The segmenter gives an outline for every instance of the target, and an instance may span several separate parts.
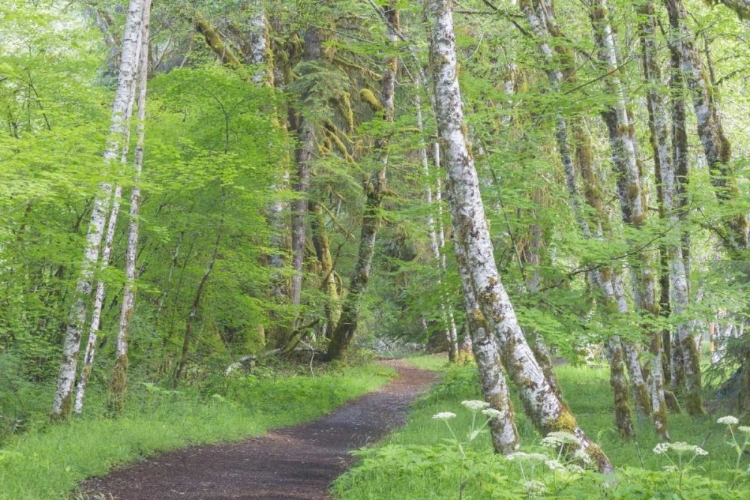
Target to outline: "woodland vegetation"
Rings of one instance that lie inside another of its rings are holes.
[[[342,366],[369,359],[371,350],[391,352],[423,347],[448,352],[451,364],[470,363],[475,377],[461,387],[489,405],[488,426],[495,453],[510,456],[535,438],[558,434],[558,456],[610,476],[621,466],[565,399],[578,382],[556,377],[555,363],[606,365],[608,425],[620,443],[631,443],[647,432],[657,443],[674,441],[672,422],[712,423],[717,406],[742,418],[750,408],[750,344],[743,331],[748,311],[750,42],[750,2],[743,0],[424,0],[235,0],[203,1],[20,0],[0,4],[0,445],[14,446],[26,437],[91,421],[116,421],[149,409],[153,395],[242,405],[263,380],[310,373],[348,373]],[[0,451],[0,468],[20,458],[10,448]],[[735,487],[748,478],[712,478]]]

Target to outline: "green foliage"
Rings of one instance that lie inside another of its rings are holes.
[[[57,499],[73,490],[77,483],[88,477],[104,475],[111,468],[157,453],[190,445],[239,440],[248,436],[262,434],[269,428],[290,425],[321,416],[348,400],[375,389],[389,380],[393,372],[378,366],[366,366],[335,373],[325,373],[313,378],[304,377],[257,380],[251,383],[242,382],[225,396],[215,394],[201,396],[193,390],[176,391],[151,384],[143,384],[130,391],[126,414],[116,421],[98,416],[105,411],[106,403],[103,399],[90,410],[88,417],[30,432],[10,442],[0,453],[0,500],[34,500]],[[291,400],[296,404],[285,404]]]
[[[449,370],[439,385],[418,402],[405,427],[376,448],[358,451],[361,461],[334,484],[333,493],[339,499],[372,499],[525,498],[529,497],[552,498],[643,499],[736,499],[745,498],[750,490],[750,478],[745,471],[747,458],[737,467],[733,440],[727,447],[723,426],[711,418],[697,422],[683,415],[670,415],[670,431],[674,440],[701,445],[709,453],[685,467],[692,455],[684,457],[682,474],[664,454],[656,454],[652,450],[658,442],[648,422],[639,422],[636,442],[622,444],[612,423],[612,405],[605,370],[562,366],[556,371],[571,409],[588,435],[597,436],[602,448],[617,467],[615,477],[603,476],[589,470],[553,471],[546,462],[561,457],[553,456],[544,448],[532,425],[523,415],[517,414],[523,452],[531,455],[509,460],[492,452],[489,436],[484,433],[464,448],[465,459],[447,431],[443,422],[432,417],[439,412],[452,411],[458,415],[449,422],[459,436],[472,426],[472,416],[460,408],[460,401],[477,398],[479,393],[474,367]],[[540,452],[544,458],[535,458]]]

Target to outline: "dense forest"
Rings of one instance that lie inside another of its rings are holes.
[[[541,437],[562,432],[561,450],[607,475],[619,467],[577,421],[564,397],[576,389],[558,381],[555,364],[606,366],[611,427],[623,443],[635,439],[646,422],[657,440],[669,444],[672,416],[700,421],[718,405],[737,416],[750,413],[750,343],[744,333],[748,308],[750,183],[750,2],[743,0],[425,0],[233,0],[203,1],[25,0],[0,4],[0,445],[85,415],[91,399],[96,418],[118,420],[142,394],[195,391],[196,397],[232,398],[227,379],[332,370],[407,351],[446,352],[451,364],[475,366],[477,393],[490,407],[488,424],[495,453],[518,453],[520,413]]]

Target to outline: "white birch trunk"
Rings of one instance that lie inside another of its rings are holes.
[[[76,289],[76,300],[70,312],[63,350],[63,359],[58,377],[57,388],[53,401],[51,418],[66,418],[72,408],[72,393],[75,380],[82,331],[86,318],[86,303],[92,291],[92,282],[94,270],[99,259],[99,251],[109,208],[112,186],[107,181],[99,184],[99,192],[96,196],[90,224],[88,229],[85,255]],[[128,129],[128,108],[132,99],[133,85],[137,70],[143,7],[143,0],[131,0],[128,9],[125,28],[122,39],[122,49],[118,85],[115,96],[108,143],[104,156],[105,161],[108,166],[121,155],[127,141],[126,133]]]
[[[75,415],[82,415],[85,392],[93,366],[96,346],[101,318],[101,313],[105,296],[105,284],[100,279],[97,284],[92,311],[89,334],[84,355],[84,362],[76,389],[74,408]],[[103,272],[108,267],[113,246],[117,219],[119,212],[122,187],[118,186],[115,189],[114,199],[110,213],[100,267]]]
[[[490,407],[499,411],[500,415],[489,423],[494,450],[498,453],[506,455],[517,451],[520,446],[520,440],[514,420],[514,410],[497,346],[477,302],[466,255],[463,248],[456,243],[455,248],[458,267],[465,303],[467,317],[466,322],[468,333],[467,337],[471,339],[471,347],[477,366],[479,379],[485,401],[490,403]]]
[[[111,396],[110,407],[117,413],[121,413],[124,407],[123,400],[127,379],[128,357],[128,337],[135,306],[135,294],[136,266],[139,231],[139,221],[141,197],[140,183],[142,171],[145,143],[145,129],[148,71],[149,37],[151,0],[144,0],[140,61],[138,85],[139,89],[137,125],[136,129],[137,141],[135,153],[133,178],[134,184],[131,192],[130,205],[130,217],[127,248],[126,252],[125,279],[118,334],[116,344],[115,362],[111,387]]]
[[[501,282],[494,258],[494,254],[479,189],[479,183],[473,160],[468,147],[458,80],[453,18],[449,0],[430,0],[425,4],[433,23],[430,44],[437,119],[440,140],[446,154],[446,166],[451,209],[457,247],[465,253],[472,284],[483,318],[494,335],[508,373],[516,384],[527,412],[538,429],[545,434],[551,431],[567,431],[576,435],[582,449],[590,454],[602,472],[613,473],[613,467],[601,450],[587,437],[562,401],[557,396],[537,363],[521,329],[509,298]]]

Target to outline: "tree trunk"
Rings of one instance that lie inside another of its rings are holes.
[[[60,419],[68,416],[72,408],[72,391],[75,380],[81,336],[86,318],[86,302],[91,295],[93,273],[99,258],[99,252],[109,207],[112,188],[108,181],[99,184],[99,192],[96,196],[90,224],[87,234],[86,250],[76,289],[76,298],[70,312],[63,350],[63,359],[58,377],[51,415],[52,419]],[[108,166],[121,155],[126,142],[129,118],[128,110],[133,94],[133,84],[137,71],[144,0],[131,0],[129,4],[123,36],[118,85],[115,95],[108,142],[104,157]]]
[[[681,0],[666,0],[671,29],[670,46],[674,70],[679,65],[682,76],[693,96],[698,129],[710,169],[720,169],[722,176],[730,174],[725,164],[730,158],[729,144],[723,134],[717,111],[710,97],[710,89],[699,60],[693,48],[691,35],[686,24],[686,13]],[[702,403],[700,361],[697,347],[688,321],[681,321],[677,326],[675,348],[673,354],[674,372],[672,376],[672,384],[684,384],[687,410],[690,415],[701,415],[705,413]],[[687,139],[685,129],[684,106],[681,95],[675,95],[673,106],[675,162],[661,165],[662,183],[665,209],[674,225],[679,224],[680,194],[677,189],[682,174],[687,174]],[[669,247],[670,273],[673,313],[679,316],[684,314],[689,304],[688,276],[682,249],[678,244]],[[736,243],[747,244],[746,228],[734,227]],[[714,181],[714,185],[719,189],[732,187],[725,182],[733,182],[733,177]],[[680,75],[673,71],[672,79],[679,79]]]
[[[618,72],[619,63],[615,37],[610,24],[606,0],[597,0],[590,10],[598,49],[601,68],[608,76],[604,79],[606,92],[615,97],[614,102],[603,114],[609,131],[613,163],[619,175],[617,184],[623,223],[637,229],[643,229],[647,216],[646,203],[641,176],[641,166],[637,156],[637,148],[635,132],[627,107],[627,99]],[[630,259],[635,302],[641,316],[658,316],[658,305],[655,292],[655,283],[650,254],[642,250],[636,253],[635,259]],[[646,386],[638,356],[637,346],[625,342],[626,359],[638,415],[650,415],[652,408],[650,392]],[[620,312],[627,312],[624,290],[618,293],[622,278],[616,273],[615,289],[618,300]],[[656,426],[660,432],[666,432],[665,422],[661,416]],[[663,401],[663,391],[658,391],[655,396]],[[632,248],[640,243],[631,240],[629,244]],[[650,338],[662,332],[650,332]]]
[[[105,283],[99,279],[95,293],[88,339],[84,355],[84,361],[76,389],[74,409],[75,415],[82,415],[85,392],[93,366],[99,328],[103,303],[105,296]],[[121,189],[118,185],[115,190],[113,205],[110,213],[100,267],[101,272],[108,268],[114,241],[116,223],[119,212]]]
[[[514,410],[498,350],[490,329],[478,305],[467,258],[463,248],[456,243],[455,248],[458,267],[466,309],[467,337],[471,338],[472,350],[477,367],[480,384],[485,401],[490,403],[490,407],[501,412],[498,417],[491,420],[489,424],[492,441],[495,452],[506,455],[518,450],[520,446],[520,440],[514,420]]]
[[[383,165],[381,169],[373,172],[365,182],[364,188],[366,197],[357,262],[350,281],[349,292],[342,307],[341,317],[332,337],[327,353],[329,359],[342,359],[350,345],[357,327],[361,298],[367,287],[374,253],[376,236],[381,223],[381,210],[382,200],[386,192],[386,174],[390,133],[387,133],[376,140],[375,148]],[[398,57],[389,55],[384,62],[385,70],[382,77],[381,101],[383,120],[389,124],[393,124],[396,73],[398,68]],[[395,46],[399,40],[395,30],[399,30],[399,14],[391,2],[384,12],[387,21],[386,34],[391,46]]]
[[[639,3],[638,10],[641,19],[639,28],[640,33],[642,64],[645,81],[648,85],[647,98],[647,106],[649,117],[650,140],[653,152],[655,172],[657,179],[657,194],[660,218],[666,219],[670,216],[664,203],[665,192],[662,173],[665,169],[673,171],[674,166],[669,147],[669,139],[670,135],[666,105],[663,95],[658,87],[661,86],[661,73],[657,55],[657,46],[655,36],[655,20],[653,0],[646,0]],[[649,350],[652,357],[652,363],[649,372],[649,383],[652,399],[652,416],[656,429],[664,439],[669,439],[667,424],[667,399],[665,395],[665,375],[669,373],[669,357],[664,351],[669,347],[670,332],[666,328],[662,333],[654,332],[651,339]],[[671,311],[669,295],[670,286],[669,259],[669,250],[672,245],[665,244],[660,246],[660,292],[658,316],[668,317]],[[676,248],[680,249],[679,242]]]
[[[202,296],[204,290],[214,266],[218,255],[218,251],[223,232],[223,211],[222,213],[222,220],[220,223],[215,242],[212,255],[202,277],[195,294],[187,321],[182,346],[181,355],[173,383],[173,387],[177,388],[188,361],[189,353],[189,348],[192,337],[192,329],[199,309]],[[222,201],[222,212],[224,209],[224,198]]]
[[[337,281],[330,249],[330,243],[327,232],[322,208],[319,203],[310,200],[309,209],[312,215],[311,222],[312,240],[320,267],[321,287],[328,297],[324,309],[326,317],[326,327],[325,332],[326,338],[332,338],[333,332],[338,324],[341,313],[341,307]]]
[[[473,287],[482,317],[494,335],[507,371],[517,386],[526,411],[534,424],[544,434],[554,431],[566,431],[576,435],[582,449],[589,453],[601,472],[610,473],[614,470],[611,463],[598,446],[585,435],[568,409],[555,393],[538,365],[519,325],[510,300],[501,282],[494,258],[494,254],[479,189],[479,183],[473,160],[468,147],[458,80],[453,18],[449,0],[429,0],[425,5],[433,21],[430,48],[439,136],[444,150],[455,242],[460,251],[465,253]]]
[[[116,344],[115,360],[110,391],[110,412],[116,415],[121,415],[124,409],[124,399],[127,381],[128,357],[128,337],[135,306],[135,295],[136,265],[138,249],[140,204],[141,200],[140,180],[142,171],[145,143],[146,100],[147,96],[149,39],[151,0],[144,0],[144,7],[142,29],[142,46],[140,56],[138,110],[136,133],[138,137],[135,153],[134,170],[134,183],[131,194],[130,205],[130,219],[126,254],[125,279],[118,334]]]
[[[291,203],[292,221],[291,219],[292,233],[291,243],[292,251],[292,263],[293,273],[291,283],[291,300],[293,306],[300,306],[303,275],[303,268],[306,239],[306,228],[308,212],[308,202],[307,198],[310,185],[310,176],[316,150],[313,125],[303,114],[299,113],[291,121],[295,123],[298,136],[298,147],[295,155],[298,170],[293,189],[298,197]],[[305,34],[303,61],[315,61],[320,59],[322,46],[320,30],[315,27],[309,27]]]
[[[665,0],[672,32],[670,43],[674,45],[679,57],[679,65],[692,96],[698,134],[701,140],[711,176],[711,180],[716,190],[716,195],[721,203],[728,203],[740,196],[735,173],[730,165],[731,155],[731,145],[724,132],[721,117],[718,110],[713,87],[694,44],[694,36],[687,23],[688,14],[682,0]],[[725,247],[731,252],[735,253],[748,248],[748,218],[745,212],[740,211],[729,216],[726,221],[727,231],[722,236]],[[690,358],[688,363],[695,363]]]
[[[556,126],[556,139],[564,170],[573,213],[583,235],[587,238],[602,239],[610,230],[610,225],[601,200],[601,191],[593,163],[593,155],[590,136],[579,120],[572,123],[572,132],[575,143],[575,162],[568,143],[570,134],[567,122],[559,112],[555,116]],[[629,438],[634,435],[628,400],[628,386],[625,374],[624,355],[619,337],[616,336],[605,343],[610,370],[610,382],[613,392],[616,424],[621,435]],[[558,38],[561,34],[552,15],[551,6],[546,6],[541,2],[536,3],[536,10],[530,1],[521,2],[521,8],[539,41],[539,48],[547,64],[554,64],[554,53],[548,41],[553,33]],[[607,268],[589,273],[589,279],[600,296],[605,306],[605,311],[614,311],[618,309],[611,277],[611,269]],[[594,218],[590,223],[586,217],[577,180],[576,162],[584,182],[584,191],[585,201],[593,210]],[[551,65],[547,71],[549,81],[555,90],[559,90],[564,77],[564,72]],[[574,78],[574,68],[567,67],[563,69],[569,78]],[[565,60],[572,64],[572,54],[566,54]]]
[[[419,152],[426,184],[425,189],[425,200],[428,206],[429,213],[426,221],[430,239],[430,247],[433,257],[438,261],[440,268],[440,277],[437,283],[437,287],[442,290],[442,283],[447,275],[446,262],[444,252],[444,234],[441,216],[439,222],[439,233],[436,229],[435,218],[435,205],[441,204],[441,193],[439,180],[435,199],[433,202],[433,191],[430,181],[431,174],[429,157],[427,151],[427,146],[422,138]],[[457,362],[459,350],[458,345],[458,335],[452,309],[445,293],[441,291],[440,302],[441,313],[445,330],[445,335],[449,345],[449,362]],[[420,133],[424,134],[424,126],[421,105],[421,101],[418,94],[414,101],[417,113],[417,123]],[[433,146],[433,158],[435,166],[439,169],[439,146],[436,142]],[[414,79],[418,92],[420,87],[419,80]],[[438,208],[438,214],[442,215],[442,209]]]

